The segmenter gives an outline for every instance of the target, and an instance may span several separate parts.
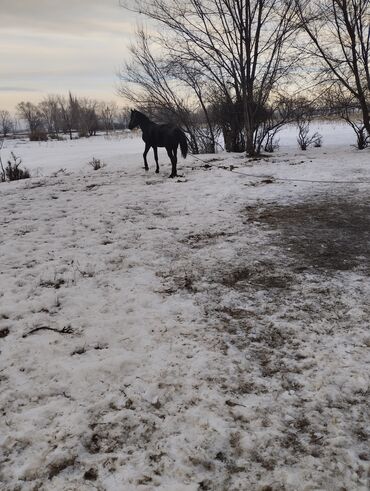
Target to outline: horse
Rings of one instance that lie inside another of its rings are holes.
[[[145,143],[145,149],[143,154],[145,171],[149,170],[147,159],[147,153],[152,146],[156,165],[156,173],[159,173],[158,156],[157,147],[165,147],[172,164],[172,171],[169,178],[177,177],[177,149],[180,144],[181,154],[185,159],[189,150],[185,133],[180,128],[167,124],[157,124],[149,119],[146,115],[136,110],[131,110],[131,116],[128,128],[131,130],[139,126],[142,131],[142,138]]]

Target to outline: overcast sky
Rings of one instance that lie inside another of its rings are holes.
[[[14,110],[16,104],[23,100],[37,102],[47,94],[67,94],[69,90],[78,95],[92,97],[108,101],[113,100],[123,103],[116,93],[118,82],[117,74],[127,54],[127,48],[136,26],[136,17],[119,6],[119,0],[0,0],[0,109]]]

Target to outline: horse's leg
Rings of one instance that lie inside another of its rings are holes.
[[[143,154],[144,162],[144,167],[147,172],[149,169],[147,161],[147,154],[151,146],[152,145],[150,145],[146,143],[145,145],[145,149]]]
[[[156,146],[153,146],[154,158],[155,158],[156,166],[156,171],[154,172],[159,173],[158,155],[158,150]]]
[[[173,148],[173,157],[174,161],[173,166],[174,177],[176,176],[177,178],[177,146]]]
[[[169,178],[173,178],[177,176],[176,171],[176,165],[175,160],[173,155],[173,151],[171,147],[166,147],[166,150],[169,157],[171,161],[172,166],[172,170],[170,175]]]

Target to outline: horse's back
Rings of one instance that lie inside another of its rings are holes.
[[[156,124],[151,127],[149,132],[143,138],[146,142],[153,146],[162,147],[177,146],[178,142],[177,133],[177,127],[169,124]]]

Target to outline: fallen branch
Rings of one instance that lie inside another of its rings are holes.
[[[225,403],[227,406],[232,407],[239,406],[244,407],[248,407],[240,403],[234,402],[230,400],[226,400]]]
[[[60,334],[72,334],[73,330],[71,326],[70,325],[63,327],[60,331],[60,329],[53,328],[49,326],[39,326],[22,335],[24,336],[21,337],[25,338],[39,331],[44,330],[48,330],[59,333]]]

